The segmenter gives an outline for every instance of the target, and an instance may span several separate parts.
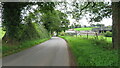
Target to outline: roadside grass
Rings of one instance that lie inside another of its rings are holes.
[[[78,67],[79,66],[118,66],[118,55],[117,50],[113,49],[111,49],[112,45],[112,43],[110,43],[107,41],[103,39],[91,39],[93,38],[88,39],[81,37],[64,36],[63,36],[60,37],[64,39],[68,42],[68,43],[71,50],[76,59]]]
[[[92,28],[97,28],[95,27],[85,27],[83,28],[76,28],[73,30],[80,31],[92,30]]]
[[[3,43],[2,48],[2,55],[3,57],[6,56],[10,55],[14,53],[16,53],[31,47],[39,44],[48,40],[50,38],[45,38],[47,39],[43,39],[31,40],[23,42],[22,42],[18,45],[10,46],[8,45],[4,45]]]
[[[107,40],[105,41],[112,43],[112,37],[106,37],[102,35],[99,35],[98,37],[99,41],[101,39]],[[95,39],[97,37],[93,35],[88,35],[88,39]],[[87,35],[80,35],[82,36],[78,35],[78,37],[87,38]]]

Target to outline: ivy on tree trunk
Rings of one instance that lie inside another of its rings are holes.
[[[6,2],[4,3],[3,4],[3,23],[2,24],[4,28],[5,26],[6,33],[4,37],[3,36],[3,40],[7,42],[11,42],[11,43],[16,41],[19,40],[20,36],[20,32],[21,34],[20,29],[22,28],[20,23],[21,21],[21,11],[24,5],[25,7],[25,4],[24,3],[16,2]]]

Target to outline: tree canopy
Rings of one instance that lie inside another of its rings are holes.
[[[23,39],[24,35],[22,34],[29,33],[29,30],[26,30],[28,26],[29,29],[29,27],[34,28],[33,31],[34,34],[36,32],[34,32],[36,27],[34,23],[39,23],[36,25],[40,24],[44,26],[43,28],[46,28],[48,32],[55,32],[53,31],[59,32],[63,30],[66,30],[64,29],[60,28],[64,26],[67,27],[69,23],[69,21],[67,19],[67,15],[66,15],[63,13],[59,11],[54,9],[55,5],[54,2],[36,2],[38,3],[32,2],[28,2],[24,3],[20,2],[4,2],[3,4],[2,2],[3,8],[3,15],[2,13],[3,22],[2,24],[3,28],[6,32],[4,38],[3,36],[3,40],[11,42],[12,40],[17,41],[21,41],[19,40]],[[39,6],[36,9],[31,7],[35,5]],[[34,37],[32,34],[31,37],[33,36]],[[38,30],[37,32],[39,32]]]

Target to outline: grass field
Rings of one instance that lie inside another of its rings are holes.
[[[65,41],[66,39],[72,52],[76,59],[78,67],[79,66],[117,66],[118,64],[118,57],[117,50],[116,50],[109,48],[113,45],[112,44],[103,39],[99,40],[93,39],[86,39],[82,37],[77,37],[65,36],[61,36],[63,39],[64,37]]]
[[[75,28],[74,30],[80,31],[91,30],[93,29],[91,28],[97,28],[95,27],[86,27],[84,28]]]

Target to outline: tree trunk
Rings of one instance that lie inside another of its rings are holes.
[[[112,2],[112,14],[113,24],[112,28],[113,36],[112,38],[113,42],[112,40],[113,46],[113,48],[118,48],[120,44],[120,2]]]
[[[5,38],[7,39],[4,41],[10,42],[14,40],[19,41],[19,40],[21,37],[20,38],[21,32],[20,31],[22,27],[21,26],[21,22],[20,24],[21,20],[21,11],[24,6],[26,6],[26,4],[25,3],[17,2],[6,2],[2,3],[3,5],[3,12],[1,13],[3,13],[2,17],[3,19],[2,24],[5,28],[6,32],[6,35],[4,35],[5,37],[3,37],[3,42]]]
[[[19,30],[21,19],[20,21],[20,16],[21,10],[19,6],[19,3],[14,3],[12,2],[8,3],[10,2],[5,2],[3,5],[3,20],[2,24],[5,28],[6,30],[6,34],[4,35],[5,37],[3,37],[3,42],[6,37],[6,40],[6,41],[11,43],[11,41],[16,40],[18,38],[19,34]]]

